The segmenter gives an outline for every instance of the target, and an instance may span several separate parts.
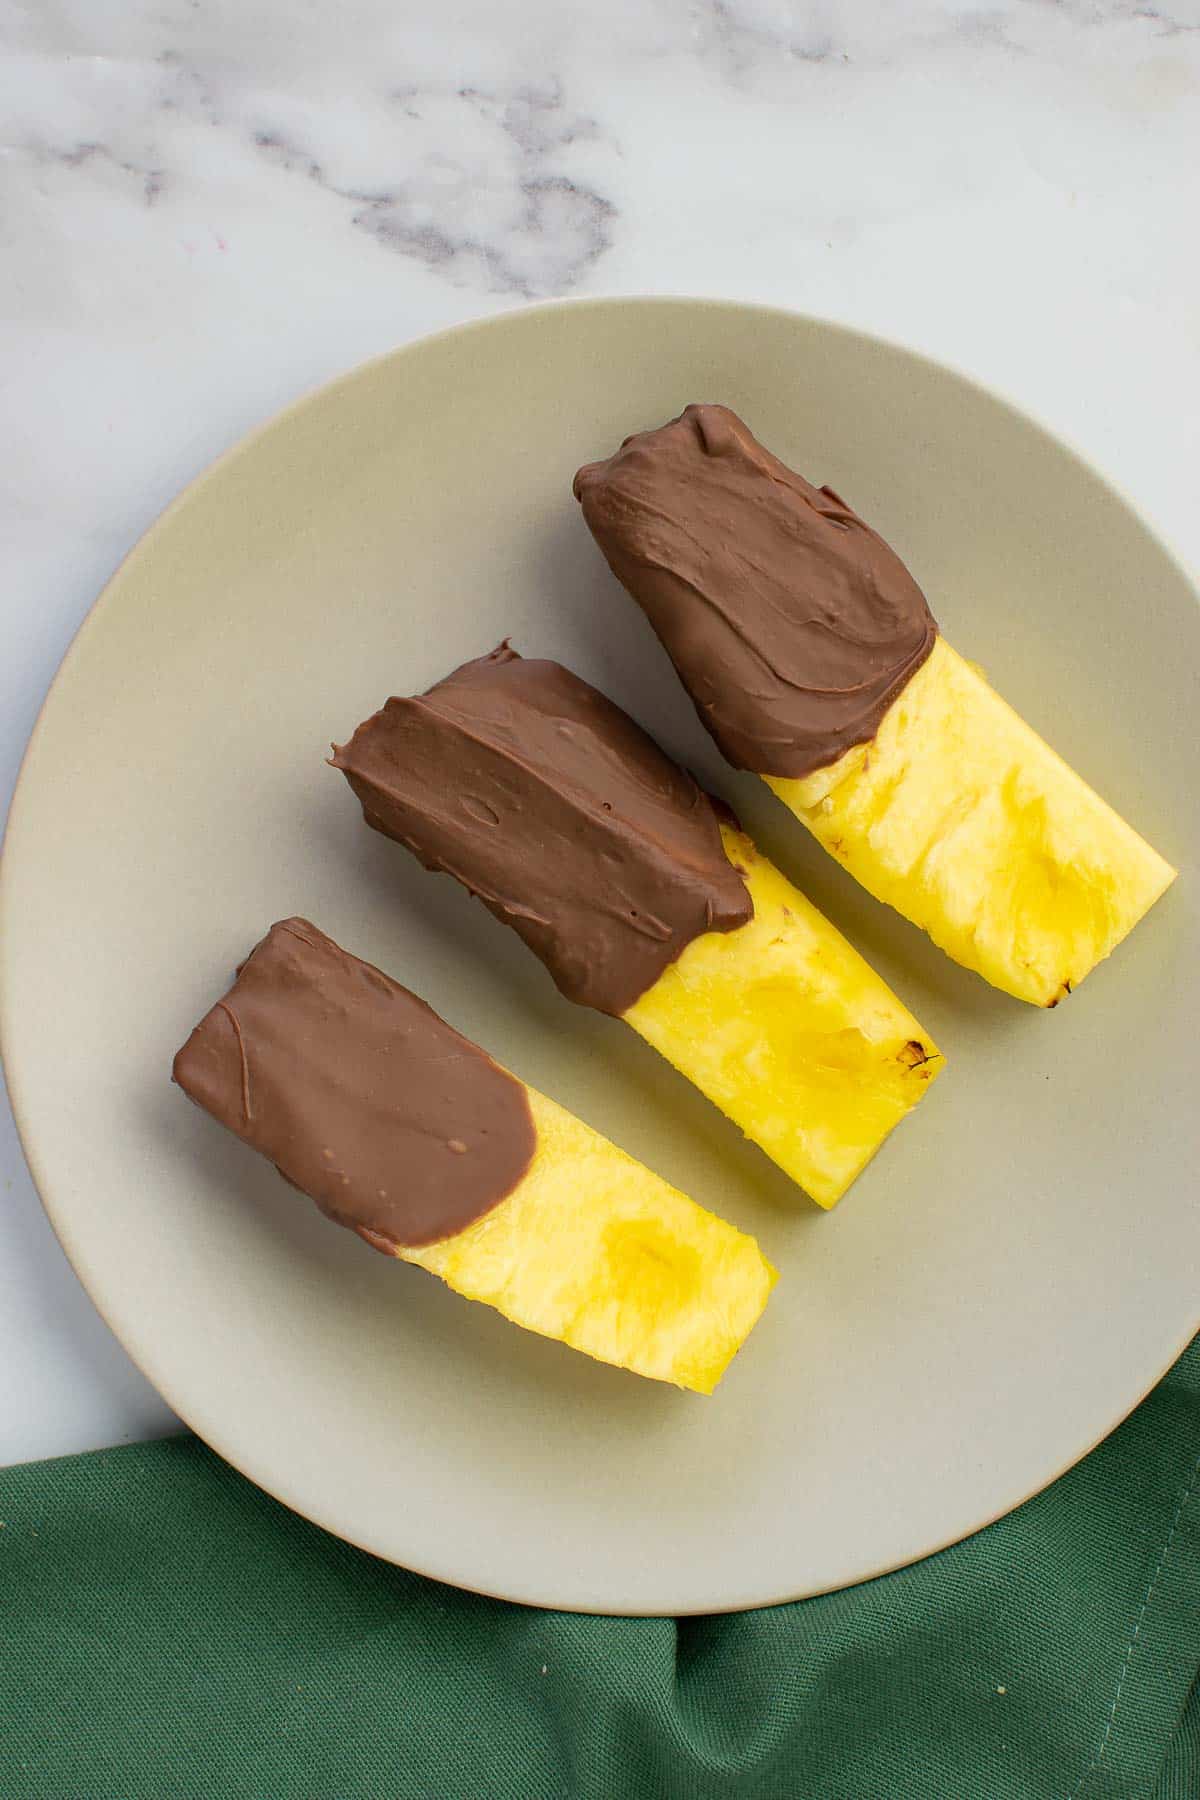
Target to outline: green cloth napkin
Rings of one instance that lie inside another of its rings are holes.
[[[806,1602],[721,1618],[623,1620],[538,1612],[461,1593],[375,1561],[323,1534],[252,1487],[188,1437],[0,1473],[0,1794],[7,1800],[513,1800],[769,1800],[1100,1800],[1197,1800],[1200,1783],[1200,1504],[1200,1338],[1137,1413],[1091,1456],[1041,1497],[969,1541],[889,1578]]]

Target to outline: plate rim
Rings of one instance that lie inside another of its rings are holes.
[[[59,684],[92,631],[98,627],[126,570],[150,550],[175,513],[235,458],[333,392],[370,378],[374,370],[447,340],[474,336],[513,319],[564,311],[682,308],[768,316],[822,330],[901,357],[939,376],[947,374],[1048,439],[1133,517],[1165,556],[1200,607],[1200,572],[1162,524],[1068,434],[954,360],[935,356],[895,336],[874,331],[816,312],[762,301],[669,292],[565,296],[507,307],[406,339],[308,387],[232,441],[179,489],[116,563],[72,635],[45,692],[19,764],[0,846],[0,1061],[19,1142],[40,1203],[59,1244],[88,1299],[135,1367],[194,1435],[241,1476],[278,1503],[342,1541],[384,1563],[476,1595],[526,1607],[601,1617],[679,1617],[720,1616],[794,1602],[862,1585],[962,1543],[1039,1496],[1107,1440],[1163,1380],[1200,1331],[1200,1295],[1193,1324],[1152,1377],[1097,1435],[1021,1496],[914,1556],[888,1560],[852,1578],[767,1598],[760,1595],[648,1613],[621,1604],[583,1606],[532,1591],[516,1594],[459,1577],[425,1555],[420,1562],[400,1562],[286,1493],[286,1482],[252,1473],[241,1456],[222,1446],[217,1432],[197,1428],[172,1392],[173,1382],[152,1370],[112,1318],[85,1274],[83,1251],[73,1244],[68,1209],[56,1204],[23,1095],[18,1063],[12,1061],[15,1026],[6,977],[11,962],[14,844],[19,845],[28,773]]]

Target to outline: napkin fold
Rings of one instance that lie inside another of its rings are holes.
[[[5,1800],[534,1800],[1131,1800],[1197,1800],[1200,1778],[1200,1338],[1119,1431],[1044,1494],[966,1543],[862,1587],[754,1613],[689,1619],[611,1619],[535,1611],[462,1593],[384,1564],[333,1539],[262,1494],[190,1436],[0,1471],[0,1795]]]

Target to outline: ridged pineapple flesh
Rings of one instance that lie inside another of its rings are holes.
[[[394,1254],[429,1271],[468,1299],[484,1302],[526,1329],[561,1341],[601,1361],[703,1394],[710,1394],[762,1312],[778,1275],[753,1239],[706,1211],[548,1098],[526,1089],[536,1131],[536,1149],[528,1171],[510,1195],[473,1224],[450,1238],[420,1248],[397,1247]]]
[[[696,1085],[823,1207],[833,1207],[900,1119],[917,1104],[944,1063],[927,1033],[880,977],[801,893],[790,884],[739,830],[722,826],[726,853],[743,872],[754,904],[754,918],[736,931],[707,933],[692,941],[652,987],[623,1015],[626,1021]]]
[[[926,931],[944,951],[1000,989],[1039,1006],[1054,1006],[1113,950],[1172,882],[1175,871],[1082,780],[943,639],[938,640],[928,658],[891,705],[873,742],[850,750],[831,766],[799,780],[765,777],[775,793],[868,891]]]

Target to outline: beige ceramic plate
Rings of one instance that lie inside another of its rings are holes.
[[[3,1026],[9,1078],[27,1154],[56,1229],[94,1300],[134,1358],[192,1427],[250,1477],[298,1511],[383,1556],[457,1584],[557,1607],[668,1613],[746,1607],[849,1583],[923,1555],[1000,1515],[1065,1469],[1120,1419],[1183,1347],[1200,1314],[1200,1217],[1194,1187],[1197,967],[1194,699],[1200,632],[1196,595],[1142,522],[1073,455],[995,398],[921,358],[850,332],[776,312],[711,303],[602,301],[525,311],[411,346],[317,393],[234,451],[176,503],[120,569],[78,639],[45,706],[12,813],[2,889]],[[757,783],[721,765],[647,627],[602,566],[570,495],[574,468],[699,397],[730,402],[785,459],[847,496],[907,557],[951,639],[1183,872],[1170,896],[1067,1006],[1040,1014],[985,988],[852,886]],[[513,933],[360,823],[358,807],[323,755],[389,694],[419,688],[509,634],[522,651],[560,658],[609,692],[737,806],[764,846],[878,965],[949,1053],[948,1073],[833,1215],[823,1216],[621,1024],[569,1006]],[[270,921],[298,911],[411,986],[507,1064],[763,1243],[783,1274],[764,1320],[711,1402],[657,1387],[525,1334],[335,1228],[169,1085],[171,1054]]]

